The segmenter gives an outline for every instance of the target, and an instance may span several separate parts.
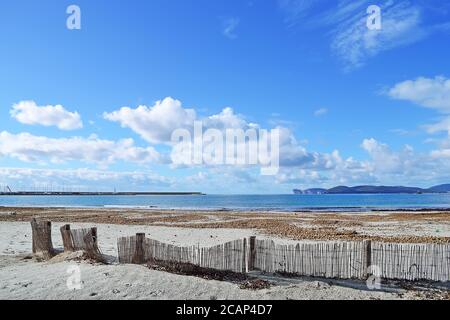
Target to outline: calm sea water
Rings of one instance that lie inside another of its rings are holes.
[[[377,195],[216,195],[194,196],[0,196],[0,206],[64,207],[101,207],[146,208],[177,209],[234,210],[278,210],[285,211],[308,210],[352,210],[357,211],[371,209],[397,209],[446,208],[450,208],[450,194],[416,194],[412,195],[402,194],[379,194]]]

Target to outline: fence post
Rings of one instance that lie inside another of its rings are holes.
[[[249,255],[248,270],[251,271],[255,270],[256,256],[256,236],[251,236],[249,239]]]
[[[136,234],[136,244],[134,256],[133,255],[132,262],[134,264],[143,264],[145,259],[144,243],[145,237],[145,233],[140,233]]]
[[[60,229],[61,234],[63,243],[64,251],[69,252],[73,252],[74,250],[74,248],[72,236],[71,229],[69,224],[62,226]]]
[[[372,264],[372,260],[371,253],[372,253],[371,246],[372,248],[371,241],[369,240],[364,240],[363,242],[363,246],[365,253],[365,258],[364,265],[365,269],[363,271],[364,276],[365,274],[365,279],[369,278],[371,272],[370,268]]]
[[[97,239],[98,241],[97,233],[97,229],[98,228],[95,227],[91,228],[91,233],[93,241],[95,244],[96,246],[97,244]]]
[[[243,240],[243,264],[242,273],[247,273],[248,271],[248,263],[247,246],[247,240],[245,237]]]
[[[53,257],[55,255],[55,251],[53,247],[51,235],[51,221],[39,221],[34,217],[31,222],[32,232],[32,250],[33,254],[41,255],[46,259]]]

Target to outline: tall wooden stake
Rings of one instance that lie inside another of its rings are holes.
[[[248,270],[251,271],[255,270],[256,256],[256,238],[255,236],[251,236],[249,242],[249,250],[250,254],[249,255]]]
[[[51,235],[51,221],[40,221],[35,218],[33,218],[31,222],[32,232],[32,248],[33,254],[40,255],[47,259],[51,258],[55,255],[55,251],[53,247]]]
[[[72,236],[71,229],[69,224],[68,224],[61,227],[60,230],[63,242],[64,250],[66,252],[73,252],[74,250],[74,248]]]
[[[133,257],[132,262],[134,264],[143,264],[145,261],[144,240],[145,242],[145,233],[140,233],[136,234],[136,242],[135,253]]]

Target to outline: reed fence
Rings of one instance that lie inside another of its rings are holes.
[[[360,242],[300,242],[296,244],[278,244],[271,240],[259,240],[254,237],[247,239],[240,239],[211,247],[189,246],[177,246],[147,238],[142,232],[131,237],[120,237],[117,242],[119,263],[130,264],[142,264],[153,261],[158,261],[191,264],[202,268],[243,273],[256,270],[269,273],[282,273],[296,275],[340,279],[366,279],[373,275],[384,279],[407,280],[411,281],[422,280],[445,282],[450,281],[450,244],[398,244],[366,241]],[[97,228],[71,230],[69,224],[60,228],[65,251],[85,251],[89,257],[99,261],[104,261],[98,246]],[[32,231],[32,245],[33,253],[42,257],[50,258],[56,254],[51,238],[51,222],[34,219],[31,221]]]
[[[170,262],[184,263],[196,265],[203,268],[244,273],[248,271],[247,244],[247,239],[240,239],[212,247],[206,247],[194,246],[184,247],[168,244],[155,240],[146,238],[142,238],[142,234],[137,236],[118,238],[118,254],[120,263],[143,263],[155,260]]]
[[[277,272],[316,277],[347,279],[363,279],[367,278],[368,257],[370,253],[369,241],[361,242],[328,242],[306,243],[299,243],[295,245],[281,245],[269,240],[256,240],[256,254],[255,269],[267,272]]]
[[[413,281],[418,280],[427,280],[445,282],[450,281],[450,244],[403,244],[381,243],[377,242],[372,244],[371,257],[372,261],[372,265],[377,267],[381,278],[407,280]]]
[[[119,263],[144,263],[154,260],[179,263],[188,263],[205,268],[244,273],[255,270],[268,273],[279,273],[306,276],[339,279],[359,279],[364,280],[373,275],[385,279],[408,280],[412,281],[421,280],[439,281],[444,282],[450,281],[450,244],[395,244],[366,241],[358,242],[303,242],[296,244],[278,244],[271,240],[258,240],[254,237],[232,241],[224,244],[208,248],[196,246],[185,247],[177,246],[146,238],[142,233],[138,236],[119,238],[118,243]]]
[[[61,235],[63,241],[64,251],[68,252],[79,251],[84,251],[89,258],[102,262],[106,262],[102,255],[98,246],[97,228],[71,229],[70,225],[65,225],[60,228]]]

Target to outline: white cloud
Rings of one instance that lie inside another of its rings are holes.
[[[87,138],[78,137],[64,138],[51,138],[43,136],[37,136],[27,133],[14,134],[4,131],[0,133],[0,156],[6,156],[28,162],[48,163],[46,162],[61,163],[71,161],[78,161],[97,164],[103,166],[109,165],[118,161],[123,161],[137,163],[151,163],[160,160],[160,156],[158,152],[151,147],[143,148],[135,146],[133,139],[123,139],[118,141],[102,140],[95,136]]]
[[[11,116],[21,123],[23,124],[32,125],[55,126],[62,130],[73,130],[82,128],[83,126],[80,115],[76,112],[69,112],[61,105],[55,105],[39,106],[33,101],[21,101],[20,103],[14,104],[10,112]]]
[[[228,107],[224,108],[220,113],[204,118],[198,118],[195,109],[183,109],[181,101],[168,97],[158,102],[152,107],[140,106],[135,109],[124,107],[116,111],[109,113],[104,113],[104,118],[108,120],[120,123],[123,127],[127,127],[147,141],[154,144],[171,144],[171,137],[173,132],[178,129],[185,129],[193,132],[194,121],[202,121],[205,130],[212,128],[221,130],[232,129],[246,129],[259,127],[257,124],[247,122],[242,115],[235,114],[233,109]]]
[[[401,172],[403,169],[404,161],[402,161],[400,154],[392,153],[388,146],[388,145],[380,143],[375,139],[371,138],[372,139],[365,139],[362,143],[361,147],[372,157],[372,161],[371,166],[373,171],[376,171],[380,173],[391,172]],[[408,158],[412,154],[408,153],[405,158]]]
[[[434,133],[442,131],[447,131],[450,137],[450,80],[442,76],[438,76],[434,78],[430,78],[420,77],[414,80],[409,80],[396,84],[388,91],[388,95],[393,99],[409,101],[420,106],[432,109],[444,115],[437,123],[432,124],[425,126],[430,133]]]
[[[236,30],[239,25],[240,21],[238,18],[230,18],[223,21],[223,35],[228,38],[232,40],[236,39],[237,37]]]
[[[382,30],[370,30],[366,24],[368,17],[364,7],[358,7],[357,10],[347,10],[345,18],[338,22],[334,30],[334,38],[332,42],[331,48],[344,63],[346,68],[350,69],[364,65],[366,60],[377,55],[382,52],[413,43],[425,37],[426,33],[421,27],[421,11],[420,7],[413,5],[408,1],[399,1],[395,2],[389,1],[381,6],[382,18]]]
[[[318,117],[326,115],[328,113],[328,109],[324,108],[321,108],[317,110],[314,113],[314,114],[317,118]]]
[[[326,28],[331,31],[324,33],[331,38],[331,51],[343,62],[345,70],[351,70],[364,65],[367,60],[383,52],[414,43],[423,39],[432,33],[441,30],[443,26],[425,25],[423,16],[428,7],[424,2],[404,0],[394,1],[389,0],[382,3],[375,3],[369,0],[360,0],[354,1],[340,0],[332,4],[330,8],[325,10],[321,4],[328,1],[296,0],[279,0],[279,4],[286,16],[286,22],[289,27],[300,25],[304,28],[311,29]],[[381,6],[382,30],[368,30],[367,25],[367,8],[375,4]]]
[[[286,16],[285,19],[285,23],[290,27],[294,26],[307,15],[309,10],[314,7],[318,0],[278,0],[279,7],[283,11]]]
[[[221,130],[232,129],[243,129],[256,128],[259,126],[256,124],[247,122],[242,115],[235,114],[234,110],[230,107],[226,107],[218,114],[210,116],[202,120],[206,128],[212,128]]]
[[[396,152],[391,150],[387,144],[381,143],[372,138],[363,141],[362,146],[371,156],[371,160],[366,162],[367,169],[372,175],[377,177],[379,181],[405,184],[409,181],[413,184],[419,185],[448,182],[446,179],[450,179],[450,171],[449,150],[444,149],[432,151],[428,153],[418,153],[409,145],[404,146],[402,150]]]
[[[171,138],[172,132],[177,129],[188,128],[192,127],[197,114],[194,109],[183,109],[181,101],[168,97],[161,101],[157,101],[154,106],[150,107],[143,105],[133,109],[127,107],[123,107],[119,110],[109,113],[104,113],[104,118],[108,120],[120,123],[122,127],[128,127],[148,142],[156,144],[159,143],[169,143]]]
[[[438,76],[434,78],[430,78],[420,77],[414,80],[408,80],[397,84],[388,91],[389,96],[395,99],[409,101],[422,106],[437,110],[442,113],[450,114],[450,80],[442,76]]]
[[[13,190],[28,190],[26,191],[38,190],[42,191],[51,185],[53,190],[58,191],[90,191],[94,190],[101,191],[113,191],[114,186],[119,191],[133,191],[138,190],[153,191],[148,188],[160,188],[169,186],[173,183],[173,179],[160,176],[153,172],[128,171],[122,172],[95,170],[84,168],[60,170],[56,169],[15,168],[14,168],[0,168],[0,184],[7,184],[11,186]]]

